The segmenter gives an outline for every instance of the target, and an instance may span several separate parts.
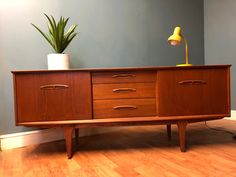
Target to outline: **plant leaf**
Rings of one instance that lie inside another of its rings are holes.
[[[31,25],[35,27],[44,37],[50,44],[50,40],[46,34],[42,31],[35,25],[31,23]]]
[[[72,25],[68,30],[65,35],[65,38],[69,38],[67,37],[72,34],[75,30],[78,25],[76,24],[77,25]]]
[[[70,36],[66,42],[65,43],[63,47],[63,52],[65,50],[73,39],[78,33],[74,33],[71,35]]]

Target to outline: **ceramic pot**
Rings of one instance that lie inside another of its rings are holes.
[[[54,53],[52,54],[48,54],[47,56],[48,70],[65,70],[69,69],[69,62],[70,58],[68,54],[60,54]]]

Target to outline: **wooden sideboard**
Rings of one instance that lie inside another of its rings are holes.
[[[208,66],[172,67],[153,67],[131,68],[102,68],[67,70],[48,70],[26,71],[13,71],[16,125],[36,127],[63,127],[65,135],[68,158],[72,158],[73,152],[72,139],[74,131],[78,140],[79,128],[83,127],[106,126],[119,126],[161,124],[167,125],[167,134],[169,139],[171,139],[171,124],[177,124],[179,132],[180,151],[186,151],[185,133],[187,124],[195,122],[212,120],[230,116],[230,65],[210,65]]]

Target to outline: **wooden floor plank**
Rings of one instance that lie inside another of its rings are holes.
[[[17,176],[30,177],[68,177],[72,176],[81,177],[167,177],[176,177],[181,176],[188,177],[206,177],[210,176],[219,177],[225,176],[230,177],[236,177],[236,140],[232,139],[232,135],[224,132],[212,130],[206,127],[204,123],[190,124],[187,128],[187,152],[184,153],[180,152],[178,142],[178,129],[174,124],[172,127],[172,140],[169,142],[166,134],[166,126],[145,126],[127,127],[103,134],[80,138],[79,146],[72,159],[66,159],[65,141],[60,141],[0,152],[0,177],[13,177]],[[236,121],[225,120],[209,121],[208,126],[215,128],[229,130],[236,133]]]

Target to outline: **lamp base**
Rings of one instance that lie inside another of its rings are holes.
[[[179,64],[175,66],[181,67],[188,66],[192,66],[192,64]]]

